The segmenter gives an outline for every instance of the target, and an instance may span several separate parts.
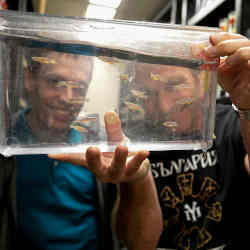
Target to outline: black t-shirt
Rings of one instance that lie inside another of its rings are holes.
[[[15,244],[17,235],[16,234],[16,171],[14,158],[12,157],[7,158],[0,155],[0,250],[11,250],[16,249],[14,245]]]
[[[240,132],[239,121],[237,116],[230,106],[217,104],[217,108],[215,128],[215,139],[213,145],[207,152],[199,151],[177,151],[151,152],[150,157],[152,172],[155,179],[163,214],[164,222],[164,229],[158,247],[162,248],[183,249],[187,250],[194,249],[209,249],[224,245],[228,246],[223,249],[244,249],[238,246],[244,242],[248,242],[248,227],[250,220],[250,207],[247,203],[250,189],[250,180],[244,168],[244,158],[246,154]]]

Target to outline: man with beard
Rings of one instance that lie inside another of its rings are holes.
[[[175,150],[151,152],[149,158],[159,197],[163,215],[164,227],[158,246],[159,250],[170,250],[179,249],[184,250],[203,249],[219,250],[226,249],[244,249],[248,242],[248,233],[245,228],[250,222],[248,196],[248,191],[250,187],[249,172],[249,161],[247,155],[250,151],[250,98],[249,94],[250,84],[250,73],[249,66],[250,44],[249,40],[240,35],[223,33],[219,33],[211,36],[211,47],[200,50],[198,54],[209,61],[215,60],[222,56],[227,58],[218,65],[218,82],[229,94],[232,101],[237,107],[236,111],[229,105],[216,105],[215,134],[212,147],[205,152],[201,150]],[[203,88],[199,84],[202,74],[188,68],[140,63],[137,67],[135,80],[139,91],[147,96],[143,100],[143,108],[145,113],[146,123],[142,121],[137,121],[134,127],[134,136],[147,141],[154,136],[160,140],[167,140],[173,132],[174,138],[184,138],[189,135],[194,135],[201,139],[201,128],[207,124],[201,119],[202,111],[206,104]],[[177,126],[164,128],[164,121],[171,122]],[[185,99],[190,101],[184,102]]]
[[[163,141],[174,136],[174,139],[183,139],[186,137],[193,138],[200,136],[202,127],[201,120],[202,119],[200,105],[202,101],[201,98],[203,93],[202,89],[199,85],[199,71],[183,67],[164,65],[156,65],[144,63],[137,63],[136,68],[135,85],[148,97],[143,100],[143,107],[145,110],[145,120],[137,124],[140,126],[145,126],[145,131],[141,128],[136,130],[135,134],[147,133],[148,137],[152,136],[153,139]]]
[[[149,152],[141,151],[128,158],[128,148],[121,145],[116,148],[114,153],[102,154],[96,147],[89,147],[85,155],[72,154],[75,160],[71,163],[60,162],[45,155],[21,155],[15,157],[18,169],[17,182],[17,203],[18,247],[37,249],[69,250],[86,249],[112,249],[115,238],[111,236],[110,219],[115,194],[114,185],[105,185],[98,182],[118,184],[120,204],[116,205],[117,219],[112,221],[117,234],[130,249],[154,249],[158,241],[162,225],[160,208],[152,176],[147,158]],[[24,144],[68,142],[72,143],[87,142],[97,137],[91,133],[91,128],[81,136],[75,129],[70,127],[82,108],[92,73],[92,60],[90,56],[65,53],[42,49],[39,55],[30,53],[24,75],[25,88],[28,99],[29,107],[18,113],[13,126],[12,131],[19,143]],[[105,117],[105,122],[108,140],[114,142],[122,142],[124,138],[119,118],[115,112],[106,112]],[[154,230],[152,233],[149,225],[153,226]]]

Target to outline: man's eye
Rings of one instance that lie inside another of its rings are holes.
[[[56,81],[52,83],[56,84],[55,85],[55,87],[59,88],[63,88],[64,87],[65,88],[70,86],[68,82],[66,81]]]
[[[57,80],[59,79],[51,78],[47,78],[46,81],[47,83],[54,86],[55,88],[57,86],[60,81]]]

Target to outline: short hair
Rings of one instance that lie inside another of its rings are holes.
[[[156,71],[156,75],[161,74],[160,72],[162,71],[171,73],[176,69],[174,68],[183,69],[188,69],[191,74],[195,80],[194,83],[196,86],[199,82],[199,77],[200,71],[196,69],[193,69],[179,66],[169,65],[160,65],[145,63],[137,63],[135,67],[136,67],[135,72],[135,81],[137,78],[138,73],[144,74],[148,77],[150,77],[150,72],[155,73]]]
[[[38,73],[43,63],[42,62],[36,59],[46,59],[47,55],[53,52],[59,53],[58,54],[58,56],[63,55],[68,55],[76,59],[80,57],[83,57],[88,59],[90,64],[91,64],[91,70],[93,67],[93,57],[88,55],[77,54],[75,53],[61,52],[54,50],[46,48],[40,48],[24,47],[24,52],[23,63],[24,67],[28,68],[32,73]]]

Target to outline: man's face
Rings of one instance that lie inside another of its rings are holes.
[[[146,119],[150,121],[155,126],[167,129],[173,129],[178,132],[181,133],[185,132],[194,126],[193,122],[195,118],[198,123],[202,122],[196,117],[200,117],[200,115],[197,116],[197,101],[200,101],[201,93],[197,83],[198,77],[189,69],[182,67],[160,65],[138,64],[136,68],[136,83],[142,91],[144,91],[148,97],[144,101],[144,107],[146,115]]]
[[[49,52],[44,58],[48,61],[45,63],[41,63],[41,66],[36,73],[30,72],[25,84],[27,90],[32,102],[32,108],[30,116],[33,124],[39,125],[40,128],[47,129],[57,132],[64,132],[68,130],[71,123],[77,116],[82,108],[90,80],[91,80],[92,67],[92,63],[90,58],[86,56],[78,56],[53,52]]]

